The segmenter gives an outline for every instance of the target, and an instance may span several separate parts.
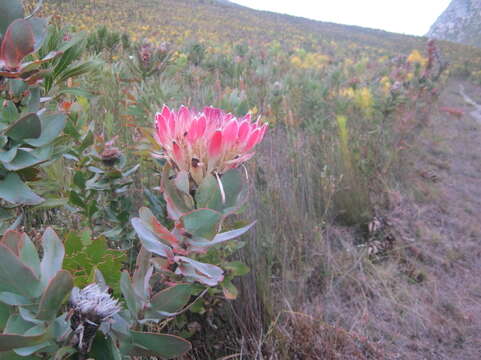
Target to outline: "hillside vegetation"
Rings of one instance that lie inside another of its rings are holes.
[[[353,26],[340,25],[263,11],[257,11],[231,3],[218,2],[214,0],[128,0],[122,2],[114,0],[79,0],[63,1],[47,0],[43,12],[48,15],[56,15],[66,23],[75,25],[78,30],[91,30],[102,24],[113,30],[128,34],[134,42],[145,39],[157,44],[168,42],[180,44],[189,40],[200,40],[216,46],[235,43],[248,43],[252,45],[264,45],[277,40],[288,49],[301,47],[307,50],[335,53],[336,47],[349,48],[354,51],[361,49],[373,51],[377,55],[392,52],[406,54],[414,48],[420,48],[424,46],[425,39]],[[472,57],[480,52],[474,52],[472,56],[468,54],[474,50],[469,48],[446,43],[446,52],[461,62],[461,50],[465,61],[475,61]]]

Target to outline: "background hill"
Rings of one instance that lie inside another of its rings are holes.
[[[470,45],[481,47],[481,0],[453,0],[449,6],[433,25],[427,35],[434,38],[458,42]]]
[[[354,26],[341,25],[263,11],[255,10],[225,1],[203,0],[129,0],[121,1],[111,0],[69,1],[47,0],[43,11],[44,15],[54,15],[66,23],[74,24],[78,30],[91,30],[102,24],[113,30],[128,34],[134,42],[145,38],[157,44],[164,42],[181,44],[193,40],[200,40],[206,43],[217,44],[246,43],[260,45],[277,41],[286,49],[303,48],[308,51],[314,51],[336,53],[336,47],[351,48],[367,48],[372,47],[372,51],[387,55],[391,53],[407,54],[414,48],[423,49],[426,42],[425,38],[398,34]],[[455,45],[445,45],[454,56],[460,53]]]

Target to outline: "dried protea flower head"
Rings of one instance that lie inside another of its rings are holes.
[[[90,284],[81,290],[75,287],[72,291],[69,303],[70,313],[70,325],[75,335],[75,339],[74,344],[81,353],[87,353],[90,349],[93,340],[98,329],[102,323],[109,320],[117,313],[121,310],[117,300],[112,298],[107,289],[103,289],[97,284]]]
[[[70,302],[73,308],[84,316],[96,321],[101,322],[108,320],[115,314],[121,310],[117,300],[113,299],[108,292],[108,289],[102,290],[98,284],[90,284],[81,290],[78,288],[74,288],[71,295]]]
[[[180,107],[178,111],[170,110],[165,104],[162,111],[155,115],[156,139],[161,146],[163,151],[159,156],[168,159],[176,170],[189,172],[195,183],[200,184],[207,174],[221,175],[228,170],[236,167],[251,158],[254,154],[253,150],[256,145],[262,141],[268,126],[266,123],[261,124],[259,120],[252,122],[250,113],[241,118],[237,118],[231,114],[227,114],[220,109],[212,107],[207,107],[201,112],[195,112],[184,106]]]

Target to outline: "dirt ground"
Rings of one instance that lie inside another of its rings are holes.
[[[409,262],[415,266],[415,271],[424,275],[412,294],[419,298],[411,303],[413,307],[407,316],[412,317],[419,326],[401,330],[410,332],[407,342],[402,345],[403,351],[398,352],[398,358],[409,359],[431,359],[442,360],[481,359],[481,88],[460,80],[452,79],[441,96],[437,113],[423,131],[411,162],[415,170],[412,175],[413,193],[406,206],[400,205],[390,217],[398,226]]]
[[[336,356],[325,356],[325,347],[306,359],[481,360],[481,88],[460,80],[452,79],[443,91],[428,123],[410,149],[401,185],[390,193],[391,212],[382,215],[391,246],[384,257],[377,261],[365,261],[355,247],[350,250],[352,267],[322,294],[305,306],[303,312],[353,334],[361,334],[382,351],[382,355],[365,354],[361,357],[349,356],[339,351]],[[334,250],[331,246],[323,252]],[[348,238],[341,234],[340,238]]]

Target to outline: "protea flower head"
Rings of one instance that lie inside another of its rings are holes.
[[[207,174],[221,175],[228,170],[236,167],[251,158],[254,154],[253,149],[262,140],[267,129],[267,124],[262,124],[258,121],[252,122],[250,113],[241,118],[236,118],[233,114],[228,114],[217,108],[207,107],[201,112],[195,112],[184,106],[180,107],[178,111],[170,110],[165,104],[162,111],[155,115],[156,139],[163,149],[162,157],[167,158],[177,170],[189,172],[196,183],[200,184]]]
[[[69,305],[71,310],[70,315],[70,325],[76,336],[74,338],[74,344],[81,353],[88,353],[96,333],[102,323],[110,319],[121,310],[117,300],[114,300],[107,291],[102,289],[98,284],[90,284],[81,290],[76,287],[72,290]]]
[[[113,299],[107,291],[108,290],[102,290],[98,284],[90,284],[83,289],[75,288],[72,291],[70,303],[74,310],[83,316],[88,318],[92,321],[97,322],[102,322],[108,320],[115,314],[121,310],[117,300]]]

